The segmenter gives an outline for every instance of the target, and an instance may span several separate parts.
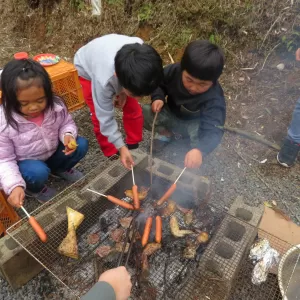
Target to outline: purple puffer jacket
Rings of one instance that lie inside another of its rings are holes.
[[[44,121],[40,127],[34,123],[27,120],[19,114],[14,113],[13,117],[19,125],[17,130],[12,127],[7,125],[6,119],[4,113],[3,106],[0,106],[0,189],[2,188],[8,196],[14,188],[18,186],[26,187],[25,183],[19,171],[17,162],[29,159],[46,161],[56,150],[60,141],[63,142],[64,133],[70,132],[77,138],[77,128],[71,116],[64,105],[56,103],[53,110],[48,109],[44,115]]]

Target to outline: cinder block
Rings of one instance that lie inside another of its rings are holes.
[[[238,196],[234,202],[231,206],[228,213],[233,216],[243,221],[252,225],[253,226],[258,226],[259,223],[262,217],[264,211],[263,204],[257,207],[251,206],[248,205],[244,203],[243,198],[244,197]]]
[[[211,190],[211,186],[210,182],[208,178],[203,176],[197,175],[186,170],[185,171],[177,182],[177,186],[184,191],[188,191],[188,193],[194,193],[196,198],[203,200],[209,198]],[[176,166],[161,160],[157,158],[153,158],[152,173],[157,176],[165,179],[172,183],[174,183],[182,171],[182,169]],[[145,168],[150,172],[149,165]]]
[[[188,283],[176,297],[176,299],[188,299],[186,296],[200,284],[204,286],[210,284],[209,280],[204,284],[198,282],[204,282],[207,273],[212,273],[224,280],[224,292],[222,296],[215,295],[215,300],[224,300],[228,298],[231,286],[237,275],[242,264],[242,260],[246,258],[250,248],[254,241],[258,231],[257,226],[263,213],[263,206],[253,207],[246,205],[240,197],[238,197],[229,209],[229,214],[225,216],[215,234],[203,254],[200,260],[198,269],[195,273],[195,279]]]
[[[203,259],[200,260],[204,268],[209,268],[213,261],[214,269],[218,268],[218,275],[222,275],[221,277],[228,280],[230,282],[232,282],[237,274],[242,260],[245,256],[245,254],[249,249],[257,234],[257,229],[254,227],[240,220],[229,215],[226,215],[215,235],[204,252]]]
[[[10,285],[13,289],[17,289],[25,284],[40,272],[43,268],[30,254],[15,242],[13,238],[7,235],[0,239],[0,274]]]
[[[88,191],[85,189],[89,188],[101,193],[105,194],[107,190],[114,186],[120,179],[126,175],[129,171],[122,166],[119,160],[110,164],[109,168],[104,169],[102,173],[98,175],[95,179],[89,182],[81,191],[81,195],[84,197],[89,197],[92,201],[96,201],[99,197],[99,196]],[[136,165],[143,161],[147,156],[146,154],[135,151],[131,152]]]

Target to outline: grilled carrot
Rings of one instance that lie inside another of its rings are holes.
[[[162,220],[161,216],[156,216],[156,232],[155,239],[157,243],[161,243],[162,237]]]
[[[133,205],[135,209],[139,209],[140,207],[140,202],[138,193],[138,189],[137,185],[133,185],[132,189],[133,199]]]
[[[152,224],[152,217],[148,217],[146,221],[144,230],[142,238],[142,246],[144,247],[147,243],[150,235]]]
[[[33,229],[36,233],[40,239],[41,241],[45,243],[47,240],[47,236],[45,232],[41,226],[34,217],[30,216],[29,220],[29,224],[31,225]]]
[[[134,207],[130,204],[115,197],[110,195],[109,196],[108,194],[107,199],[113,203],[118,205],[122,207],[130,210],[134,210]]]
[[[174,192],[175,191],[177,186],[176,187],[176,183],[172,184],[170,188],[167,191],[159,200],[157,203],[158,206],[162,205],[165,201],[167,201],[170,196],[171,198],[171,196]]]

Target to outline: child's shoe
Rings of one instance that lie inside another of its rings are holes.
[[[73,168],[69,170],[68,171],[55,173],[55,175],[60,177],[69,182],[73,183],[79,180],[84,177],[83,173],[79,171],[74,168]]]
[[[300,149],[300,145],[286,138],[287,139],[285,139],[280,151],[277,156],[277,160],[279,163],[280,164],[285,167],[290,167],[294,164],[296,160]]]
[[[26,196],[33,197],[41,203],[45,203],[53,198],[57,193],[57,191],[53,188],[49,188],[51,187],[44,186],[44,188],[38,193],[34,193],[28,190],[25,191]]]

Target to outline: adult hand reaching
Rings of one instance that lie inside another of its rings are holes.
[[[127,300],[130,295],[132,286],[131,279],[132,278],[124,266],[113,269],[107,271],[100,275],[99,282],[106,282],[110,284],[114,290],[116,296],[116,300]]]

